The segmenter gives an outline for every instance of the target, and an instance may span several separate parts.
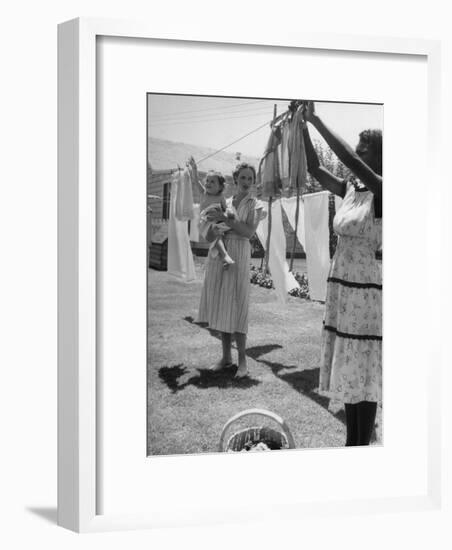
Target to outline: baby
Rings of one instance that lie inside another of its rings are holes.
[[[227,209],[225,199],[223,194],[225,183],[225,179],[221,173],[210,171],[206,177],[205,184],[201,185],[204,191],[201,199],[200,210],[200,232],[205,239],[209,230],[214,227],[222,233],[211,243],[210,252],[212,256],[219,254],[223,262],[223,267],[226,269],[231,265],[235,263],[228,253],[225,246],[222,235],[231,228],[223,222],[214,223],[208,219],[208,214],[216,211],[225,213],[228,218],[234,218],[234,214]]]

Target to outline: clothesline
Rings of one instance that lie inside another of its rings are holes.
[[[248,118],[252,117],[268,115],[268,108],[260,107],[256,107],[248,110],[242,110],[232,111],[227,113],[225,112],[219,115],[210,114],[188,118],[189,117],[181,117],[174,119],[161,120],[157,121],[153,121],[152,126],[168,126],[180,124],[194,124],[206,122],[214,122],[228,120]]]
[[[209,107],[209,108],[184,111],[173,112],[169,114],[160,115],[155,117],[153,115],[152,120],[155,121],[168,120],[172,118],[177,117],[188,115],[193,116],[193,114],[204,113],[208,111],[217,111],[218,113],[219,107]],[[244,106],[257,103],[262,104],[262,100],[256,100],[233,105],[222,106],[219,110],[233,109],[237,109]]]
[[[274,125],[286,116],[289,112],[289,109],[280,114],[276,118],[266,122],[253,130],[242,136],[230,143],[210,154],[196,161],[198,165],[208,159],[223,151],[229,147],[235,144],[249,136],[268,125]],[[172,172],[183,169],[179,167],[172,169]]]
[[[229,147],[242,140],[252,134],[263,128],[269,124],[274,124],[280,121],[283,117],[287,115],[289,111],[287,110],[279,115],[274,119],[268,121],[262,125],[241,137],[229,144],[209,155],[197,161],[197,165],[198,164],[208,159]]]
[[[245,138],[261,129],[269,124],[272,121],[267,121],[262,125],[241,137],[229,144],[225,146],[211,154],[197,161],[196,160],[197,164],[201,164],[200,163],[217,154],[227,148],[231,146]]]
[[[218,150],[217,150],[211,154],[196,161],[196,164],[199,164],[207,159],[212,157],[245,138],[261,129],[271,123],[273,121],[267,121],[266,123],[253,130],[242,136],[236,140],[230,143]],[[171,169],[171,173],[182,170],[182,169],[179,165],[177,168]]]

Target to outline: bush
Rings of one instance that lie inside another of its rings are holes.
[[[252,265],[250,275],[250,283],[258,285],[265,288],[273,288],[273,282],[270,275],[264,273],[262,268],[257,267]],[[293,274],[300,287],[294,289],[289,292],[290,295],[301,298],[309,299],[309,293],[308,280],[305,274],[297,272],[294,272]]]

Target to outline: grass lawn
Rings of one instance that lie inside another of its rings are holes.
[[[251,285],[250,318],[247,346],[249,377],[241,380],[234,380],[235,366],[220,372],[212,372],[208,369],[220,358],[221,344],[217,334],[195,323],[202,283],[204,258],[195,264],[199,280],[188,285],[162,272],[149,270],[149,301],[148,430],[148,453],[153,455],[210,452],[216,452],[222,428],[229,418],[244,409],[261,408],[275,412],[287,422],[298,448],[332,447],[343,446],[345,439],[344,413],[341,405],[319,395],[317,391],[320,335],[324,305],[319,303],[289,296],[286,308],[278,305],[274,291]],[[380,429],[377,429],[377,442],[381,439]]]

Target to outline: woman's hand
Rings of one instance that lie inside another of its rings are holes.
[[[213,210],[213,211],[207,213],[206,216],[207,220],[214,223],[223,222],[227,220],[228,219],[223,213],[223,212],[217,210]]]
[[[190,156],[189,160],[188,161],[189,166],[194,170],[197,170],[197,167],[195,159],[194,160],[193,156]]]
[[[304,112],[303,113],[303,117],[306,122],[310,122],[311,122],[311,124],[316,116],[315,110],[315,106],[313,101],[306,101],[305,104]]]

